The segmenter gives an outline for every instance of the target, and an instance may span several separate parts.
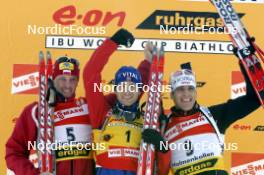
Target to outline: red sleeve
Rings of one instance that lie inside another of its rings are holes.
[[[109,104],[111,104],[110,101],[117,99],[113,95],[106,98],[103,93],[104,92],[100,92],[98,88],[94,88],[96,84],[99,88],[100,87],[101,79],[101,73],[104,67],[107,63],[109,58],[112,54],[117,48],[117,44],[112,41],[108,38],[102,45],[98,47],[91,57],[90,59],[85,66],[83,74],[84,84],[85,90],[85,94],[89,109],[89,114],[91,119],[91,123],[93,127],[93,128],[97,128],[102,125],[106,114],[111,107]]]
[[[37,138],[37,127],[32,117],[31,113],[32,109],[37,103],[34,103],[29,105],[24,109],[16,123],[15,127],[11,136],[8,140],[6,144],[6,156],[5,156],[7,167],[11,170],[17,175],[37,175],[39,174],[39,170],[33,167],[35,166],[30,162],[29,158],[29,154],[30,150],[28,150],[28,141],[31,141],[32,145]]]
[[[158,167],[158,175],[167,175],[169,174],[170,166],[170,156],[171,152],[169,151],[165,153],[159,152],[157,153]]]

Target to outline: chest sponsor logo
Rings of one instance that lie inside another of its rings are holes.
[[[118,148],[114,149],[109,149],[108,152],[108,157],[112,158],[115,157],[127,157],[138,158],[139,154],[139,151],[137,149],[125,148]]]
[[[73,117],[87,115],[88,113],[87,104],[85,104],[79,107],[76,107],[63,110],[57,111],[54,113],[54,121],[57,122],[62,120],[65,119]]]
[[[205,116],[200,115],[197,119],[187,120],[189,121],[178,123],[180,124],[177,124],[168,130],[165,134],[165,138],[168,140],[170,140],[180,133],[192,128],[206,124],[208,124],[208,121],[203,117]]]

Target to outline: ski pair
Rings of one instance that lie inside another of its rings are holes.
[[[52,89],[47,94],[48,90],[49,84],[52,80],[52,61],[50,52],[46,52],[46,59],[45,61],[44,54],[41,50],[39,56],[39,91],[38,114],[38,119],[39,123],[38,134],[38,142],[39,148],[38,146],[39,149],[41,145],[41,149],[38,150],[39,154],[38,153],[39,159],[39,165],[40,171],[41,173],[45,172],[50,174],[55,175],[55,161],[54,150],[51,149],[51,145],[54,141],[54,135],[53,122],[52,115],[53,117],[54,108],[52,104],[54,104],[55,100],[55,93]],[[49,97],[46,96],[49,95]]]
[[[144,116],[144,121],[143,130],[149,128],[154,129],[158,131],[160,131],[159,126],[159,121],[161,98],[161,91],[163,78],[164,62],[164,51],[163,47],[160,48],[159,55],[158,52],[157,47],[153,47],[153,60],[151,66],[149,77],[149,81],[148,85],[150,90],[148,93],[146,108],[146,110]],[[146,143],[142,140],[141,142],[138,163],[137,175],[153,175],[155,172],[155,148],[153,144],[150,144]]]
[[[213,5],[215,6],[227,29],[232,42],[235,48],[237,48],[237,54],[241,62],[244,67],[258,97],[263,107],[264,107],[264,73],[263,69],[261,65],[261,59],[264,63],[264,53],[254,42],[248,33],[241,21],[239,17],[232,6],[229,0],[210,0]],[[255,52],[257,53],[256,56]]]

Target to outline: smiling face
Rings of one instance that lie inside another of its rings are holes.
[[[117,96],[118,101],[122,104],[126,106],[130,106],[134,104],[138,99],[140,94],[140,92],[135,83],[134,83],[130,81],[126,81],[119,84],[118,85],[115,92]]]
[[[77,76],[67,75],[58,75],[54,80],[54,85],[57,91],[61,93],[65,98],[69,98],[73,96],[75,92],[76,88],[78,84],[78,80]]]
[[[177,87],[172,93],[171,91],[171,97],[173,100],[176,107],[184,111],[188,111],[192,109],[195,103],[197,95],[196,89],[192,86],[179,86],[181,87]]]

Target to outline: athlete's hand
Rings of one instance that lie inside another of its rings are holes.
[[[163,144],[160,144],[165,142],[163,138],[159,132],[153,129],[145,129],[142,133],[142,140],[143,138],[144,142],[149,143],[155,145],[155,148],[160,151],[164,153],[168,151],[168,150],[161,146]]]
[[[153,57],[153,48],[154,48],[153,44],[149,41],[148,41],[144,49],[144,51],[145,59],[151,63],[152,63]]]

